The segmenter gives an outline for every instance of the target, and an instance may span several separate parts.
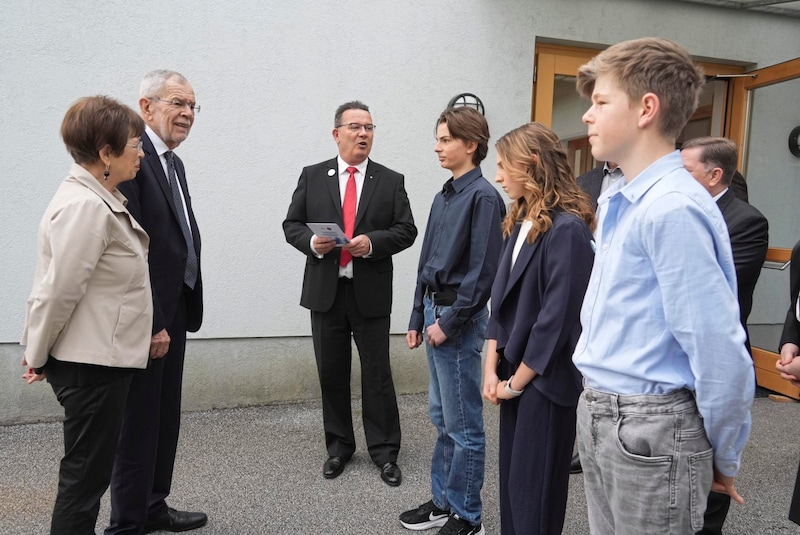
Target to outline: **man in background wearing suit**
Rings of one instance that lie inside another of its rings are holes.
[[[624,177],[622,171],[616,162],[606,162],[602,165],[598,166],[579,176],[576,180],[578,184],[589,197],[595,211],[597,211],[599,196]],[[578,452],[573,454],[570,466],[570,474],[577,474],[582,472],[582,468]]]
[[[780,373],[782,378],[789,381],[796,387],[800,387],[800,253],[800,241],[794,245],[791,253],[790,274],[790,301],[779,345],[780,358],[776,363],[776,368]],[[800,524],[800,466],[797,474],[790,506],[788,518],[796,524]]]
[[[170,492],[180,424],[181,395],[186,333],[198,331],[202,321],[202,283],[200,271],[200,234],[194,216],[182,161],[173,152],[187,137],[199,108],[196,104],[194,91],[188,81],[177,72],[158,70],[146,74],[141,83],[139,105],[147,129],[142,139],[145,156],[135,179],[120,185],[119,189],[128,199],[127,208],[150,236],[149,261],[154,313],[149,367],[134,377],[129,394],[111,482],[111,521],[105,535],[149,533],[153,531],[185,531],[204,526],[208,520],[206,514],[181,511],[168,507],[165,501]]]
[[[364,431],[370,457],[380,469],[381,479],[390,486],[401,485],[402,474],[397,462],[401,439],[399,416],[389,359],[389,333],[392,298],[393,255],[411,246],[417,234],[402,175],[368,159],[371,150],[375,129],[368,106],[355,100],[338,106],[332,134],[339,150],[338,157],[303,169],[283,226],[287,241],[307,257],[300,305],[311,310],[312,335],[322,395],[324,429],[328,457],[323,466],[323,476],[329,480],[338,477],[355,451],[355,441],[352,421],[350,381],[351,369],[351,334],[357,345],[361,364],[362,407]],[[317,236],[305,223],[337,223],[351,240],[338,248],[333,238]]]
[[[578,184],[587,194],[590,198],[594,209],[597,210],[598,199],[601,193],[605,192],[609,188],[623,178],[623,174],[617,163],[611,162],[607,162],[602,165],[595,168],[579,176],[576,180]]]
[[[757,209],[737,197],[731,187],[737,163],[737,146],[726,138],[703,137],[690,140],[682,145],[681,155],[685,167],[699,183],[705,187],[716,201],[728,228],[737,278],[740,321],[747,334],[746,323],[752,307],[752,295],[766,257],[768,246],[768,221]],[[704,529],[697,533],[706,535],[720,534],[730,505],[730,496],[712,491],[709,496],[704,521]],[[748,336],[746,343],[749,353],[750,347]]]

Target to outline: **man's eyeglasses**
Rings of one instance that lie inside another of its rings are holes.
[[[370,133],[374,131],[376,127],[374,124],[362,124],[353,122],[353,123],[342,124],[337,126],[336,128],[347,128],[351,132],[355,133],[360,132],[362,128],[368,133]]]
[[[127,147],[133,148],[137,150],[137,151],[141,151],[143,147],[143,142],[141,141],[136,144],[126,144]]]
[[[178,99],[172,99],[168,100],[159,98],[148,97],[149,100],[158,101],[166,103],[176,109],[182,109],[187,106],[193,113],[200,113],[201,106],[195,103],[191,103]]]

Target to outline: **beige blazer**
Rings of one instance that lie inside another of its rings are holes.
[[[127,199],[117,191],[110,193],[83,167],[73,163],[68,176],[60,186],[41,220],[38,237],[38,260],[31,294],[28,300],[22,345],[26,345],[26,359],[30,367],[44,367],[49,355],[61,361],[127,368],[145,368],[149,357],[153,313],[150,280],[147,260],[149,237],[125,207]]]

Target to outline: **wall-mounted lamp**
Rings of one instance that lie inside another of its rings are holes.
[[[788,142],[789,152],[796,157],[800,158],[800,126],[796,126],[789,134]]]
[[[469,93],[461,93],[451,99],[448,104],[447,108],[465,106],[474,108],[485,116],[485,110],[482,101],[475,94]]]
[[[483,104],[479,97],[471,93],[461,93],[451,98],[446,108],[471,107],[475,109],[485,116],[485,109]],[[438,126],[438,120],[434,127],[434,136],[435,138]]]

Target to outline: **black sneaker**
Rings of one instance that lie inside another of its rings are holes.
[[[485,531],[481,523],[474,525],[460,518],[456,514],[452,514],[437,535],[485,535]]]
[[[404,512],[399,517],[401,524],[406,528],[412,530],[425,530],[443,526],[448,522],[449,512],[438,508],[431,500],[415,509]]]

